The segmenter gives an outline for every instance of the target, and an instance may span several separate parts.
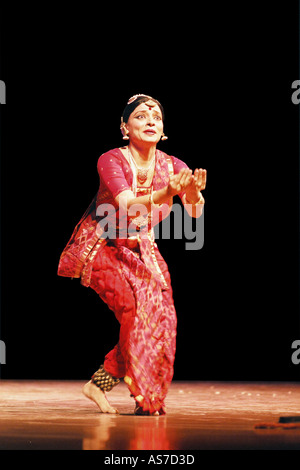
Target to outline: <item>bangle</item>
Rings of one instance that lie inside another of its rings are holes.
[[[150,211],[152,207],[160,207],[160,205],[159,204],[155,204],[153,198],[153,190],[152,190],[149,196]]]
[[[186,203],[191,205],[194,206],[202,204],[204,204],[205,201],[204,198],[200,192],[200,197],[198,201],[193,203],[191,202],[187,199],[187,195],[185,193]]]

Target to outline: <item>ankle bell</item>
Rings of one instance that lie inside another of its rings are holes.
[[[91,379],[92,382],[104,392],[109,392],[112,388],[120,383],[120,380],[114,377],[104,369],[103,365],[101,365],[99,369],[93,375]]]

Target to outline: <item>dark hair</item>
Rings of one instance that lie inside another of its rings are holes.
[[[130,115],[135,109],[136,107],[145,102],[150,101],[150,100],[155,102],[159,107],[161,111],[163,120],[164,120],[165,115],[164,114],[164,110],[162,106],[159,101],[155,99],[148,95],[140,94],[142,95],[135,95],[134,97],[130,98],[122,114],[122,116],[123,122],[127,123]]]

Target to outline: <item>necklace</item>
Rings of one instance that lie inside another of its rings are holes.
[[[128,155],[130,160],[135,166],[137,170],[137,179],[140,184],[142,184],[146,182],[148,176],[148,172],[155,160],[155,153],[154,155],[148,167],[149,168],[141,168],[138,166],[131,153],[129,147],[128,148]]]

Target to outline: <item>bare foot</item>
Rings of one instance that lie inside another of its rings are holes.
[[[119,414],[118,410],[110,406],[105,394],[102,390],[93,383],[90,381],[86,384],[85,384],[82,390],[83,394],[88,398],[95,402],[98,406],[99,407],[101,412],[104,413]]]

